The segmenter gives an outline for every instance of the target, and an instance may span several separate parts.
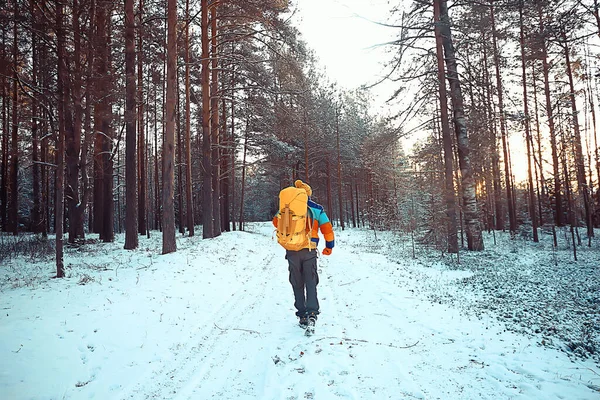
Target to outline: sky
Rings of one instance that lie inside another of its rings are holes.
[[[440,255],[412,259],[409,236],[355,229],[337,230],[333,254],[319,257],[319,298],[321,310],[314,335],[308,338],[297,324],[284,250],[272,238],[273,226],[268,223],[247,224],[247,232],[230,232],[213,239],[178,236],[176,253],[161,255],[161,234],[153,231],[150,238],[141,235],[138,250],[123,250],[124,234],[117,235],[114,243],[93,243],[65,249],[66,279],[52,279],[56,269],[52,258],[11,257],[0,264],[0,398],[14,400],[60,399],[137,400],[155,399],[192,400],[200,399],[247,400],[315,399],[320,400],[440,399],[451,400],[476,399],[558,399],[597,400],[600,381],[596,365],[591,360],[573,362],[564,351],[540,344],[554,340],[542,334],[516,334],[492,314],[469,312],[469,307],[489,303],[490,298],[460,282],[474,275],[468,268],[447,267],[437,261]],[[486,259],[508,260],[511,256],[523,258],[523,263],[506,263],[489,275],[502,275],[502,296],[524,295],[525,301],[507,303],[509,309],[500,312],[518,318],[521,307],[528,307],[536,317],[552,307],[548,302],[533,304],[537,297],[524,292],[524,284],[515,268],[535,275],[535,290],[565,282],[551,274],[537,275],[530,265],[542,254],[550,258],[551,235],[543,236],[545,248],[524,248],[505,234],[497,233],[498,246],[492,246],[492,236],[486,234]],[[586,316],[574,315],[552,328],[576,341],[578,324]],[[593,272],[593,252],[583,249],[576,269]],[[571,257],[561,238],[559,257]],[[550,265],[550,271],[572,280],[569,274]],[[552,291],[552,299],[566,292],[562,290]],[[578,292],[585,293],[585,285],[578,285]],[[564,312],[566,301],[558,307]]]
[[[387,59],[381,48],[376,48],[379,44],[384,43],[392,37],[394,29],[381,26],[374,22],[386,22],[391,6],[387,0],[296,0],[297,11],[292,20],[301,32],[304,39],[315,52],[327,75],[341,86],[347,89],[353,89],[373,82],[385,72],[382,63]],[[381,90],[375,90],[373,94],[379,94]],[[382,97],[379,102],[384,102]]]

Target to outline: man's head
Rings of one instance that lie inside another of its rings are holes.
[[[300,188],[304,189],[309,197],[312,195],[312,190],[310,186],[306,183],[302,182],[304,181],[297,179],[294,184],[296,188]]]

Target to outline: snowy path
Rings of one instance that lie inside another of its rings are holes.
[[[533,340],[504,331],[496,321],[464,317],[459,311],[427,300],[411,278],[412,274],[431,275],[443,291],[466,272],[425,270],[416,264],[413,270],[404,270],[380,255],[369,253],[361,246],[363,231],[337,232],[334,255],[320,258],[319,296],[322,310],[314,337],[305,337],[296,324],[283,250],[271,239],[271,228],[265,224],[256,226],[254,233],[229,233],[207,242],[195,237],[179,239],[179,252],[166,256],[156,256],[154,246],[159,247],[157,238],[142,243],[140,250],[129,254],[114,245],[93,256],[73,254],[70,261],[97,265],[109,271],[88,272],[92,281],[77,286],[82,270],[73,269],[74,278],[63,281],[45,281],[33,288],[2,289],[0,305],[0,399],[19,399],[299,399],[600,399],[598,368],[592,363],[572,363],[563,353],[538,346]]]

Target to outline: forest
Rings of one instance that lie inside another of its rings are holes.
[[[162,234],[162,254],[176,251],[176,235],[214,238],[227,231],[244,229],[247,222],[269,220],[277,209],[277,192],[297,179],[306,180],[338,230],[353,227],[409,233],[419,242],[443,253],[483,251],[482,233],[500,231],[537,243],[540,235],[552,235],[556,247],[558,227],[568,232],[575,261],[578,247],[593,245],[594,229],[600,226],[600,164],[596,115],[599,98],[600,13],[597,0],[488,0],[456,2],[441,0],[399,0],[390,6],[389,20],[372,22],[387,26],[395,37],[387,43],[372,43],[385,48],[388,59],[381,60],[384,77],[375,83],[368,75],[362,88],[347,90],[324,73],[316,56],[292,22],[296,3],[288,0],[7,0],[0,13],[2,43],[0,55],[1,117],[0,224],[3,259],[9,251],[11,237],[46,241],[56,253],[56,277],[65,276],[63,247],[93,241],[113,242],[117,233],[125,232],[124,249],[137,249],[140,235]],[[372,111],[372,86],[393,88],[387,103],[393,112],[379,116]],[[400,138],[416,137],[414,148],[403,148]]]

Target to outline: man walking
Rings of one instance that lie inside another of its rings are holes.
[[[319,242],[319,229],[325,238],[325,247],[322,252],[325,255],[330,255],[334,246],[334,235],[331,223],[322,206],[311,200],[312,190],[310,186],[300,180],[295,180],[295,188],[304,190],[306,199],[306,206],[302,205],[301,211],[295,214],[300,214],[305,210],[305,218],[301,215],[294,215],[291,225],[284,217],[290,212],[289,207],[297,198],[304,199],[297,195],[290,200],[283,200],[280,193],[280,210],[273,219],[273,223],[278,230],[278,240],[286,249],[286,258],[289,264],[289,280],[292,286],[295,299],[294,305],[300,326],[305,329],[308,335],[314,333],[314,327],[319,311],[319,305],[317,293],[317,287],[319,280],[317,269],[317,246]],[[282,237],[294,238],[298,245],[294,247],[288,246],[279,239]],[[295,235],[293,227],[295,220],[304,224],[304,229],[297,227]],[[298,239],[301,235],[306,235],[306,239],[302,238]],[[297,200],[300,204],[304,200]]]

